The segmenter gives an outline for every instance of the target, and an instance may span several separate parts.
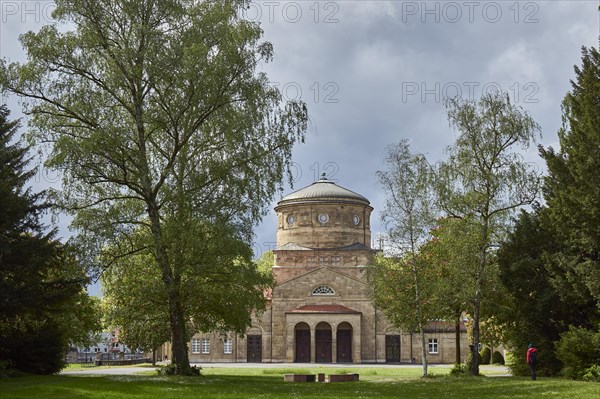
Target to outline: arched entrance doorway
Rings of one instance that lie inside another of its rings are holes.
[[[295,362],[304,363],[304,362],[309,363],[311,358],[310,347],[310,326],[306,323],[302,322],[295,325]]]
[[[349,322],[344,322],[339,324],[336,335],[337,346],[336,349],[337,357],[336,361],[339,363],[352,363],[352,337],[353,329]]]
[[[315,359],[317,363],[332,363],[332,331],[331,327],[328,323],[324,322],[320,322],[316,327],[315,333],[316,343],[316,359]]]

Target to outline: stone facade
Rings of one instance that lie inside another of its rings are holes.
[[[366,198],[323,178],[317,182],[283,198],[275,208],[278,217],[277,244],[273,269],[276,285],[272,292],[266,311],[253,317],[253,325],[242,338],[232,334],[226,337],[213,334],[196,334],[190,343],[190,361],[195,362],[260,362],[391,363],[420,361],[421,343],[417,335],[406,334],[390,326],[383,314],[374,307],[369,296],[369,287],[366,282],[366,267],[370,259],[377,251],[371,248],[370,216],[373,209]],[[431,323],[425,335],[431,363],[453,363],[455,358],[456,329],[443,323]],[[462,360],[466,358],[468,347],[466,330],[462,326],[460,333]]]
[[[331,248],[342,247],[358,243],[369,246],[371,239],[369,220],[372,208],[367,206],[354,205],[345,203],[336,203],[332,198],[331,202],[320,202],[316,204],[298,204],[280,205],[275,208],[278,216],[278,229],[277,242],[278,248],[290,243],[309,248]],[[319,222],[319,216],[325,218],[324,214],[328,218],[327,223]]]

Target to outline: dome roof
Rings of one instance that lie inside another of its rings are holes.
[[[333,201],[338,202],[343,202],[358,203],[362,205],[369,205],[370,203],[368,199],[363,196],[343,187],[342,187],[327,179],[324,173],[320,180],[306,187],[291,193],[280,200],[278,206],[301,203],[312,202],[329,202]]]

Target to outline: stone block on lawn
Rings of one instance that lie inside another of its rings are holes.
[[[329,375],[329,382],[350,382],[359,381],[359,374],[342,374],[338,375]]]
[[[293,374],[287,374],[285,375],[284,376],[284,381],[287,382],[315,382],[316,380],[316,376],[314,375]]]

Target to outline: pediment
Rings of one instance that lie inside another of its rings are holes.
[[[299,276],[286,281],[278,285],[274,288],[273,295],[273,300],[309,300],[324,303],[346,299],[361,300],[368,297],[368,286],[365,282],[361,280],[327,267],[322,267],[307,272]],[[321,290],[323,288],[330,288],[334,292],[328,295],[327,290]],[[316,295],[315,290],[320,290],[323,292]]]

